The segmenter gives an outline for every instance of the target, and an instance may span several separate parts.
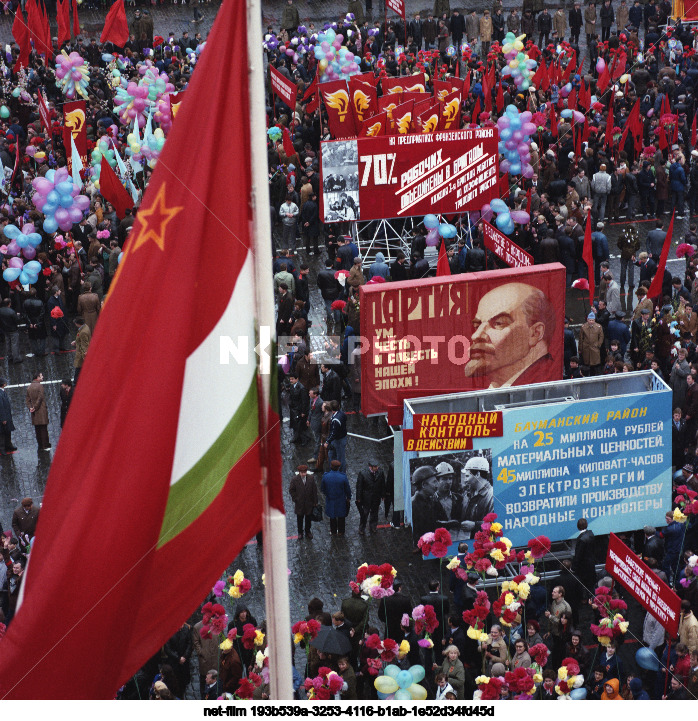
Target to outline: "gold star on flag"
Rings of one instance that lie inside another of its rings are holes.
[[[174,206],[168,207],[165,200],[166,186],[164,182],[160,187],[154,200],[148,207],[139,211],[137,217],[139,228],[130,251],[134,252],[151,240],[162,250],[164,250],[166,228],[179,212],[183,210],[183,206]]]

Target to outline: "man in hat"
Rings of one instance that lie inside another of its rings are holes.
[[[356,504],[360,514],[359,534],[364,536],[367,523],[370,516],[369,532],[373,534],[377,530],[378,514],[381,502],[385,496],[385,475],[375,458],[368,461],[368,470],[364,469],[358,474],[356,486]]]
[[[78,377],[83,366],[91,339],[91,333],[90,328],[81,316],[77,316],[74,321],[77,328],[76,340],[71,343],[76,347],[76,351],[74,359],[74,374],[73,385],[77,384]]]
[[[313,476],[308,474],[308,465],[302,464],[297,467],[297,472],[291,481],[289,488],[289,493],[294,504],[294,509],[297,519],[297,527],[299,540],[303,538],[304,530],[306,538],[312,539],[311,526],[313,508],[318,505],[318,499],[317,488]]]
[[[627,324],[623,322],[625,313],[620,309],[615,311],[614,316],[609,320],[606,338],[610,344],[614,341],[618,342],[619,351],[624,358],[627,347],[631,340],[631,334]]]
[[[466,463],[461,474],[461,483],[462,499],[459,506],[454,506],[452,513],[452,519],[443,525],[448,528],[454,528],[473,537],[475,532],[479,530],[483,518],[494,509],[493,487],[490,478],[490,463],[484,456],[474,455]]]
[[[39,372],[34,375],[31,383],[27,388],[25,402],[31,414],[32,423],[34,428],[39,450],[46,451],[51,449],[48,431],[48,423],[49,421],[45,398],[44,390],[41,384],[43,380],[43,374]]]
[[[606,292],[606,306],[611,316],[615,316],[616,312],[622,310],[620,299],[620,289],[617,282],[614,279],[613,273],[611,270],[607,270],[603,276],[607,283]]]
[[[602,362],[601,350],[604,342],[604,336],[602,328],[596,321],[596,317],[594,313],[590,312],[587,317],[587,321],[580,330],[579,349],[579,353],[583,364],[589,366],[592,375],[599,375]]]
[[[3,446],[0,455],[10,455],[18,449],[12,443],[11,433],[15,430],[12,417],[11,405],[5,389],[7,382],[4,378],[0,378],[0,429],[2,433]]]
[[[22,543],[27,543],[35,534],[40,509],[34,506],[32,497],[26,497],[21,500],[21,505],[16,508],[13,513],[11,524],[14,536]]]
[[[435,469],[429,465],[423,465],[413,471],[411,481],[413,494],[411,500],[413,538],[415,545],[421,536],[428,532],[433,532],[439,525],[441,506],[436,499],[437,479]],[[419,549],[415,549],[415,554]]]
[[[657,562],[657,564],[661,565],[664,555],[664,542],[662,538],[657,535],[655,527],[647,525],[643,527],[644,539],[644,546],[642,554],[643,561],[647,562],[648,558],[654,558]]]
[[[330,520],[330,531],[331,535],[345,536],[345,521],[349,511],[349,506],[351,499],[351,489],[346,474],[340,471],[341,464],[337,459],[330,462],[331,471],[323,475],[321,490],[325,497],[326,504],[325,511]]]

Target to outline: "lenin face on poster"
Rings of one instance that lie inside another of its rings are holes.
[[[454,540],[472,538],[486,515],[493,511],[494,505],[491,453],[490,449],[480,449],[410,459],[412,531],[414,544],[423,535],[441,527],[448,529]]]
[[[440,278],[361,288],[361,334],[371,349],[362,358],[362,403],[367,414],[385,413],[388,407],[399,403],[399,389],[429,389],[464,391],[515,386],[560,380],[562,376],[562,344],[564,305],[553,300],[564,296],[564,276],[562,266],[554,265],[466,274],[445,282]]]
[[[358,164],[358,148],[356,140],[349,140],[322,144],[323,203],[325,215],[325,222],[355,221],[360,219]]]

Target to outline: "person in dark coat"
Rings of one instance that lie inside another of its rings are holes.
[[[325,512],[330,520],[330,534],[334,535],[345,536],[345,520],[348,513],[352,494],[347,475],[339,471],[341,464],[339,460],[334,460],[330,463],[331,471],[324,474],[321,484],[321,490],[325,497]]]
[[[277,337],[289,335],[294,321],[292,316],[294,308],[294,301],[293,297],[289,291],[287,284],[283,282],[279,284],[279,300],[277,310]]]
[[[229,623],[227,630],[229,633],[234,627],[237,631],[237,639],[233,642],[235,650],[242,664],[247,668],[252,664],[253,660],[254,650],[245,648],[242,644],[241,639],[244,633],[244,626],[250,624],[256,627],[258,625],[256,619],[250,612],[248,606],[244,603],[238,603],[235,608],[233,618]]]
[[[402,631],[401,626],[402,617],[405,613],[410,617],[413,607],[411,601],[406,595],[402,593],[402,582],[395,580],[393,586],[395,593],[391,596],[384,598],[382,603],[378,606],[378,617],[385,625],[385,636],[397,641],[401,638]]]
[[[305,446],[308,442],[308,429],[309,395],[307,389],[299,382],[297,372],[291,372],[289,375],[289,398],[290,426],[293,433],[292,443],[299,443]]]
[[[297,466],[297,473],[292,480],[289,487],[289,492],[294,505],[294,511],[297,517],[297,527],[299,540],[303,538],[304,525],[305,527],[305,536],[310,539],[314,538],[311,531],[311,515],[314,507],[318,505],[318,500],[317,487],[313,478],[308,475],[308,466],[304,464]]]
[[[36,297],[36,288],[32,287],[29,292],[29,297],[24,301],[23,308],[28,324],[28,336],[32,353],[38,356],[47,356],[46,346],[47,332],[45,324],[45,308],[43,303],[40,299]]]
[[[40,509],[34,506],[32,497],[26,497],[22,499],[21,505],[16,508],[13,513],[11,523],[14,536],[22,543],[27,543],[35,534]]]
[[[309,200],[303,203],[300,215],[300,220],[302,231],[307,240],[308,252],[314,255],[319,253],[318,245],[319,225],[319,211],[317,201],[317,194],[313,192]]]
[[[334,400],[341,405],[342,382],[337,373],[328,364],[321,364],[321,385],[320,392],[322,397],[325,402],[329,402]]]
[[[425,605],[430,605],[434,608],[439,624],[435,631],[430,635],[439,656],[443,648],[442,640],[447,629],[447,620],[450,615],[450,602],[448,597],[441,593],[441,587],[440,582],[436,579],[432,579],[429,584],[429,592],[420,598],[420,604]],[[436,660],[428,654],[426,655],[430,663]]]
[[[189,683],[191,674],[190,661],[193,650],[193,645],[191,635],[191,627],[185,622],[180,629],[167,641],[163,648],[163,652],[166,657],[168,664],[173,668],[176,681],[176,688],[168,687],[173,694],[183,700],[186,688]]]
[[[5,389],[7,383],[4,378],[0,378],[0,429],[2,432],[2,437],[3,443],[0,455],[10,455],[18,449],[13,445],[11,435],[15,428],[12,417],[11,405]]]
[[[356,488],[356,504],[360,514],[359,534],[363,535],[370,515],[369,532],[374,533],[377,527],[378,515],[381,501],[385,495],[385,476],[383,471],[375,460],[369,460],[368,470],[363,470],[358,474]]]
[[[586,519],[582,518],[577,521],[577,527],[580,532],[580,535],[577,539],[572,569],[579,579],[588,594],[592,595],[596,585],[595,556],[594,553],[594,534],[588,527],[588,523]]]

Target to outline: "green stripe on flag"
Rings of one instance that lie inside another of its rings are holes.
[[[259,428],[256,375],[246,395],[225,429],[201,459],[181,478],[170,489],[158,543],[158,549],[171,540],[199,517],[213,501],[224,486],[229,471],[258,438]],[[187,442],[185,438],[177,442]]]

